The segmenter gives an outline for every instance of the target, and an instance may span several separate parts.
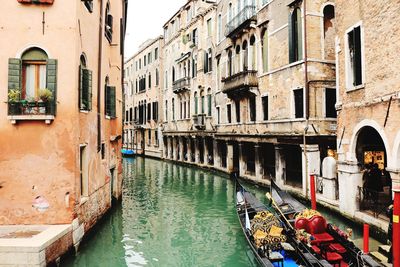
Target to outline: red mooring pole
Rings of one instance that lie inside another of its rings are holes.
[[[369,226],[368,224],[364,224],[363,233],[363,248],[364,254],[368,254],[369,252]]]
[[[316,197],[315,180],[315,175],[310,175],[310,187],[311,203],[311,207],[313,210],[317,210],[316,201]]]
[[[393,263],[393,267],[400,267],[400,225],[399,221],[400,213],[400,191],[396,191],[394,192],[393,213],[393,235],[392,239]]]

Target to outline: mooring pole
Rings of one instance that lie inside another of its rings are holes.
[[[400,213],[400,191],[396,190],[394,193],[393,212],[393,226],[392,241],[393,263],[393,267],[400,267],[400,225],[399,221]]]
[[[364,236],[363,243],[363,250],[364,254],[368,254],[369,252],[369,226],[368,224],[364,224],[363,233],[363,238]]]
[[[311,207],[313,210],[317,210],[316,201],[316,197],[315,180],[315,175],[313,174],[311,175],[310,176],[310,187],[311,203]]]

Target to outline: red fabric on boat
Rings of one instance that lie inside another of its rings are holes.
[[[319,215],[316,215],[309,219],[308,227],[311,234],[318,234],[326,232],[326,228],[327,226],[325,218]]]
[[[335,252],[326,252],[326,260],[330,262],[337,263],[341,263],[339,262],[343,259],[341,255]]]
[[[346,250],[341,244],[337,243],[333,243],[329,245],[329,248],[334,251],[338,253],[342,254],[346,252]]]
[[[305,218],[299,218],[295,220],[295,228],[299,230],[303,229],[307,232],[309,232],[308,226],[309,222],[309,220]]]

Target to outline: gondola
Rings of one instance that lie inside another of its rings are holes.
[[[273,209],[260,202],[254,195],[249,192],[235,178],[236,184],[236,192],[235,197],[237,214],[245,237],[256,259],[261,266],[275,267],[280,266],[288,267],[301,266],[319,266],[327,267],[332,266],[327,261],[317,258],[315,253],[309,250],[306,245],[296,240],[295,233],[292,229],[287,227],[275,213]]]
[[[131,149],[121,149],[121,152],[122,156],[127,157],[133,157],[135,154],[135,150]]]
[[[337,227],[331,224],[326,222],[326,220],[322,215],[315,211],[309,210],[300,202],[287,192],[281,189],[271,180],[271,192],[272,198],[275,203],[277,208],[281,211],[281,216],[284,216],[285,221],[291,224],[301,236],[299,239],[308,244],[314,252],[318,254],[335,266],[345,267],[346,266],[356,266],[360,267],[365,266],[377,267],[382,265],[376,262],[372,257],[367,254],[363,254],[361,250],[349,239],[348,235]]]

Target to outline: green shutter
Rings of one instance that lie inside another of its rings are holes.
[[[57,100],[57,60],[55,59],[47,59],[46,78],[46,86],[53,94],[53,114],[56,115],[57,105],[56,106]]]
[[[301,60],[303,57],[303,52],[302,27],[301,11],[298,7],[296,10],[296,19],[297,25],[296,23],[297,43],[297,56],[298,54],[297,60]]]
[[[91,71],[87,69],[82,69],[82,81],[81,100],[82,104],[81,109],[87,110],[91,110],[92,106],[92,71]]]
[[[82,94],[83,88],[83,73],[82,66],[79,66],[79,98],[78,103],[80,111],[81,110],[84,108],[83,101],[83,92]]]
[[[108,115],[112,118],[116,118],[116,88],[113,86],[109,86],[108,89],[108,94],[107,103],[109,108],[108,109],[109,113]]]
[[[294,45],[293,42],[293,29],[292,14],[293,13],[289,12],[288,23],[288,27],[289,51],[289,63],[291,63],[295,61]]]
[[[21,75],[22,69],[21,60],[16,58],[9,58],[8,65],[8,90],[15,89],[21,90]]]

